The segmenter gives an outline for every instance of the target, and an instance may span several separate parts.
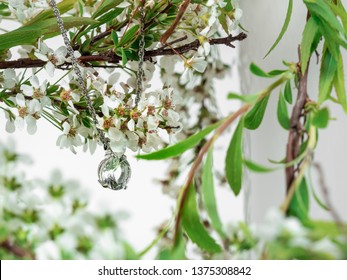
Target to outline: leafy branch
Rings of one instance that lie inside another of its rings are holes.
[[[161,48],[150,50],[145,51],[144,60],[151,61],[154,57],[161,56],[168,56],[172,55],[183,54],[193,50],[194,52],[198,49],[201,44],[199,40],[195,40],[195,41],[185,44],[179,47],[173,48]],[[94,62],[104,62],[116,64],[122,62],[122,57],[118,55],[113,51],[108,51],[102,54],[92,55],[83,55],[78,58],[79,62],[83,64]],[[30,68],[43,67],[48,62],[37,59],[22,58],[17,60],[11,61],[0,61],[0,69],[15,68]],[[242,32],[235,36],[231,35],[221,38],[210,39],[209,42],[212,45],[224,45],[232,47],[235,47],[231,44],[236,41],[241,41],[247,38],[247,35]],[[70,66],[70,63],[65,63],[61,65],[60,64],[59,68],[65,69],[65,66]],[[97,67],[100,65],[93,65],[93,67]]]

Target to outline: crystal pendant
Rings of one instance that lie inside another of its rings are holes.
[[[99,183],[105,188],[109,188],[113,190],[119,190],[127,188],[127,184],[129,180],[131,175],[131,171],[130,166],[127,160],[125,154],[119,157],[112,152],[113,151],[108,150],[105,155],[105,159],[100,162],[98,169]]]

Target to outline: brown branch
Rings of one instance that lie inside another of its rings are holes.
[[[173,49],[169,48],[160,48],[153,50],[149,50],[145,52],[144,60],[150,61],[154,57],[168,55],[182,54],[192,50],[196,51],[201,44],[200,44],[199,40],[195,40],[195,41]],[[0,69],[15,68],[27,68],[42,67],[48,62],[40,60],[34,60],[26,58],[16,60],[12,61],[0,61]],[[112,51],[109,51],[102,54],[96,55],[84,55],[78,58],[78,59],[82,64],[92,62],[97,62],[118,63],[122,61],[122,58]],[[235,36],[230,35],[223,38],[210,39],[210,45],[225,45],[233,47],[232,42],[245,40],[244,39],[248,36],[243,32]],[[70,66],[69,62],[59,66],[59,68],[63,69],[67,66]],[[93,67],[97,67],[95,64]]]
[[[31,259],[35,259],[35,257],[33,253],[28,250],[22,248],[14,244],[10,241],[9,240],[5,240],[0,243],[0,247],[16,256],[20,258]]]
[[[301,119],[304,114],[304,108],[308,97],[307,88],[307,84],[308,72],[309,66],[307,66],[306,72],[303,74],[301,71],[300,63],[297,67],[298,68],[299,84],[298,89],[298,93],[296,101],[294,105],[290,121],[290,127],[286,155],[286,161],[287,163],[291,162],[299,156],[300,152],[300,146],[302,142],[302,134],[304,130],[303,124],[301,123]],[[286,186],[287,194],[295,178],[296,171],[294,166],[289,166],[285,169],[286,179]]]

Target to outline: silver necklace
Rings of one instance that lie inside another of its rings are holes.
[[[125,155],[118,157],[110,148],[109,140],[102,129],[98,128],[98,124],[96,112],[93,106],[84,80],[72,47],[67,35],[59,9],[57,7],[55,0],[50,0],[50,5],[53,9],[56,20],[65,44],[66,45],[68,54],[71,59],[72,66],[77,77],[77,81],[82,92],[86,100],[88,110],[92,118],[99,139],[102,143],[106,152],[105,153],[105,157],[100,163],[98,167],[98,171],[99,183],[104,187],[114,190],[127,189],[127,184],[131,176],[131,169]],[[140,9],[140,28],[139,57],[139,61],[137,77],[137,85],[135,103],[136,108],[140,100],[143,89],[143,80],[144,74],[143,67],[145,47],[144,32],[144,1],[141,2]]]

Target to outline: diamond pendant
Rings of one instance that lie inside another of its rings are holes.
[[[105,155],[105,159],[101,161],[99,165],[98,170],[99,183],[105,188],[109,188],[113,190],[119,190],[127,188],[127,184],[131,176],[131,169],[125,155],[119,157],[113,153],[109,150],[107,150]]]

